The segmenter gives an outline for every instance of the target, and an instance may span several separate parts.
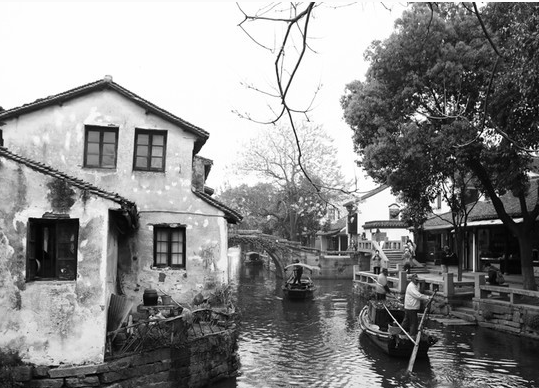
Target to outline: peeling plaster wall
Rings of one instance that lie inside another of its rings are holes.
[[[57,179],[36,172],[7,159],[0,158],[0,174],[2,181],[0,188],[0,267],[0,347],[4,351],[16,351],[24,361],[37,364],[56,365],[63,363],[81,364],[91,362],[102,362],[104,357],[106,322],[106,305],[105,278],[107,251],[108,208],[116,204],[98,197],[85,195],[78,189],[73,189],[72,204],[65,214],[79,221],[77,281],[26,281],[26,246],[28,218],[42,218],[44,213],[53,211],[51,183]]]
[[[145,288],[155,288],[172,295],[174,299],[181,303],[191,303],[194,296],[200,292],[207,294],[217,286],[228,282],[227,240],[219,238],[226,234],[227,223],[223,217],[216,212],[214,208],[200,200],[191,205],[192,214],[157,212],[146,211],[141,213],[140,227],[134,240],[131,245],[135,247],[132,253],[137,260],[131,259],[131,263],[121,258],[122,290],[137,304],[142,303],[142,295]],[[186,268],[181,270],[168,268],[153,268],[153,225],[162,223],[186,225]],[[140,244],[139,241],[149,241],[149,244]]]
[[[116,192],[135,202],[141,214],[141,229],[130,239],[120,239],[118,250],[121,263],[119,276],[122,280],[121,286],[135,304],[142,303],[143,288],[154,286],[171,293],[179,301],[189,304],[199,291],[209,292],[212,286],[228,281],[227,234],[228,225],[223,212],[201,200],[192,193],[192,158],[195,136],[179,127],[148,112],[112,90],[103,90],[53,106],[6,121],[4,132],[5,146],[17,153],[47,163],[67,173],[85,180],[109,191]],[[153,256],[153,237],[152,224],[175,223],[187,225],[187,270],[152,270]],[[83,168],[84,138],[85,125],[119,126],[119,138],[117,164],[117,169],[103,169]],[[135,128],[167,130],[166,172],[133,171]],[[107,285],[114,276],[110,274],[107,270]]]

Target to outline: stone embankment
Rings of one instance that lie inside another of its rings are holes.
[[[235,325],[224,330],[195,336],[191,335],[187,341],[174,342],[169,345],[150,350],[133,352],[116,357],[103,363],[94,365],[53,367],[22,365],[12,367],[9,380],[3,380],[7,387],[58,388],[84,388],[88,387],[117,388],[136,388],[140,387],[157,388],[188,387],[193,388],[204,387],[216,381],[235,376],[240,366],[237,351],[237,329]]]

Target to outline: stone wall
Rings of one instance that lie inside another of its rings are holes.
[[[20,384],[15,386],[46,388],[64,388],[68,387],[79,388],[92,387],[125,388],[145,387],[158,388],[170,388],[180,386],[194,388],[203,387],[216,381],[235,376],[239,368],[239,358],[237,352],[237,331],[233,329],[211,335],[195,338],[182,347],[162,348],[138,354],[129,355],[100,364],[58,368],[26,365],[13,367],[12,374],[14,382]]]
[[[474,298],[473,302],[475,314],[477,321],[480,326],[486,327],[522,336],[539,339],[539,306],[526,304],[527,305],[512,304],[506,301],[498,300],[493,299],[489,300]]]

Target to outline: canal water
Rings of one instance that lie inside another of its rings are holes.
[[[313,300],[309,302],[293,302],[282,299],[282,281],[269,269],[239,267],[233,285],[233,294],[241,316],[239,351],[241,364],[240,375],[212,386],[220,388],[283,387],[407,387],[502,388],[539,387],[539,342],[474,326],[443,326],[434,322],[429,322],[429,328],[439,337],[439,341],[429,351],[429,357],[424,360],[416,360],[413,374],[407,374],[408,359],[394,359],[383,353],[361,334],[356,318],[365,301],[353,294],[353,282],[349,280],[317,280],[318,289]]]

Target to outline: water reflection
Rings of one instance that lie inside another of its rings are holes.
[[[412,376],[405,374],[409,360],[390,358],[360,333],[356,317],[365,302],[352,293],[352,281],[317,280],[318,289],[313,301],[290,301],[282,298],[282,281],[266,268],[238,268],[238,276],[234,282],[234,294],[242,319],[239,343],[241,365],[240,376],[214,385],[219,388],[282,387],[429,387],[480,388],[501,387],[522,388],[539,387],[539,342],[480,328],[465,326],[444,327],[438,324],[430,324],[429,329],[433,330],[440,339],[430,351],[427,359],[416,360]]]

